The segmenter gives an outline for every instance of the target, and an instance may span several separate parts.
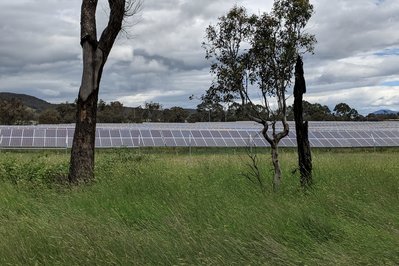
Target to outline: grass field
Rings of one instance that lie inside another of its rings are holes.
[[[59,177],[67,172],[68,154],[61,151],[0,152],[0,265],[60,265],[97,265],[110,264],[133,265],[334,265],[399,265],[399,150],[376,151],[366,150],[313,151],[315,185],[312,190],[305,192],[299,188],[298,173],[292,173],[296,166],[296,153],[292,150],[281,150],[281,160],[284,178],[281,189],[278,193],[271,192],[271,165],[268,153],[259,154],[266,187],[265,194],[242,175],[247,171],[248,158],[243,151],[224,150],[218,152],[199,150],[190,157],[185,150],[141,150],[141,156],[134,150],[102,150],[97,153],[96,182],[89,186],[71,188],[61,182]]]

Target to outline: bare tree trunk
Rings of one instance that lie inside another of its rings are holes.
[[[303,64],[300,56],[298,56],[295,68],[294,104],[294,113],[296,129],[296,133],[298,153],[298,161],[300,173],[300,182],[302,187],[309,187],[312,183],[312,162],[310,145],[308,137],[308,122],[303,122],[303,94],[306,93],[306,85],[304,77]]]
[[[281,178],[282,174],[278,156],[278,145],[271,145],[271,152],[273,165],[274,169],[273,186],[273,190],[276,191],[279,189],[281,182]]]
[[[98,95],[94,94],[89,97],[87,101],[83,101],[80,97],[78,100],[77,107],[78,108],[77,115],[78,116],[75,131],[71,154],[69,178],[70,182],[76,183],[79,181],[88,182],[94,178],[94,158],[95,140],[96,122],[97,96]]]
[[[83,51],[83,71],[81,84],[78,97],[77,108],[76,123],[70,162],[70,169],[68,178],[71,183],[88,182],[94,178],[94,163],[95,141],[96,124],[97,104],[99,88],[104,65],[111,50],[115,40],[121,28],[123,19],[125,12],[125,0],[108,0],[110,8],[110,15],[108,24],[102,33],[99,41],[97,41],[96,19],[95,17],[97,4],[98,0],[83,0],[81,10],[81,43]]]

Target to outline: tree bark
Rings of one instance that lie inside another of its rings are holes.
[[[103,68],[117,36],[121,28],[123,19],[125,12],[125,0],[108,0],[110,8],[110,15],[108,24],[102,33],[99,41],[97,41],[97,35],[95,14],[98,0],[83,0],[81,10],[81,43],[83,51],[83,69],[81,85],[79,90],[77,106],[76,124],[71,154],[69,175],[68,178],[71,183],[89,182],[94,179],[94,171],[95,137],[96,127],[97,105],[99,89]]]
[[[301,186],[305,188],[311,186],[312,182],[312,163],[311,150],[309,141],[308,136],[308,122],[303,122],[303,94],[306,93],[306,85],[304,77],[303,64],[302,60],[300,56],[298,56],[295,68],[295,74],[294,97],[294,114],[295,120],[296,132],[298,155],[298,161],[300,173],[300,180]]]
[[[278,156],[279,156],[278,151],[278,145],[281,139],[288,135],[289,131],[289,126],[285,119],[285,118],[282,119],[283,127],[284,127],[282,132],[277,133],[276,130],[276,126],[274,122],[272,125],[272,132],[273,138],[270,137],[267,132],[268,132],[269,127],[266,121],[262,122],[264,127],[262,131],[263,136],[270,145],[271,149],[271,154],[274,171],[273,180],[273,190],[276,191],[279,189],[281,183],[282,173],[282,172]]]
[[[281,182],[281,178],[282,174],[278,156],[278,145],[272,145],[271,148],[271,152],[273,165],[274,169],[273,184],[273,190],[276,191],[279,189]]]

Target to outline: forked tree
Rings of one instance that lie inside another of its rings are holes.
[[[96,9],[98,4],[98,0],[83,0],[81,8],[81,44],[83,52],[83,70],[81,84],[78,95],[76,123],[71,154],[69,176],[69,181],[73,183],[86,182],[94,179],[94,164],[95,142],[97,107],[99,88],[104,66],[122,26],[125,17],[135,15],[139,10],[141,4],[140,0],[108,0],[109,8],[109,20],[99,39],[97,38],[96,15]]]
[[[216,77],[211,87],[206,93],[211,96],[218,95],[223,99],[230,99],[236,97],[252,109],[247,113],[250,118],[263,126],[262,135],[271,147],[272,162],[274,167],[273,186],[275,190],[280,186],[282,174],[278,154],[278,144],[289,132],[289,127],[287,121],[286,91],[290,86],[296,59],[299,54],[313,51],[315,40],[313,35],[305,33],[304,29],[313,12],[313,7],[308,0],[275,0],[272,11],[258,16],[254,15],[248,16],[244,8],[234,7],[227,15],[220,18],[217,25],[208,27],[206,36],[207,42],[202,46],[207,50],[206,58],[213,60],[211,70]]]

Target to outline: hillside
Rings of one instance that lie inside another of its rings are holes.
[[[7,92],[0,92],[0,100],[11,100],[12,98],[20,100],[24,105],[33,109],[40,111],[42,111],[51,107],[55,105],[48,102],[33,96],[28,95],[24,94],[11,93]]]
[[[386,115],[395,114],[399,113],[398,111],[395,111],[387,109],[381,109],[383,110],[379,110],[372,113],[372,114],[377,115]]]

